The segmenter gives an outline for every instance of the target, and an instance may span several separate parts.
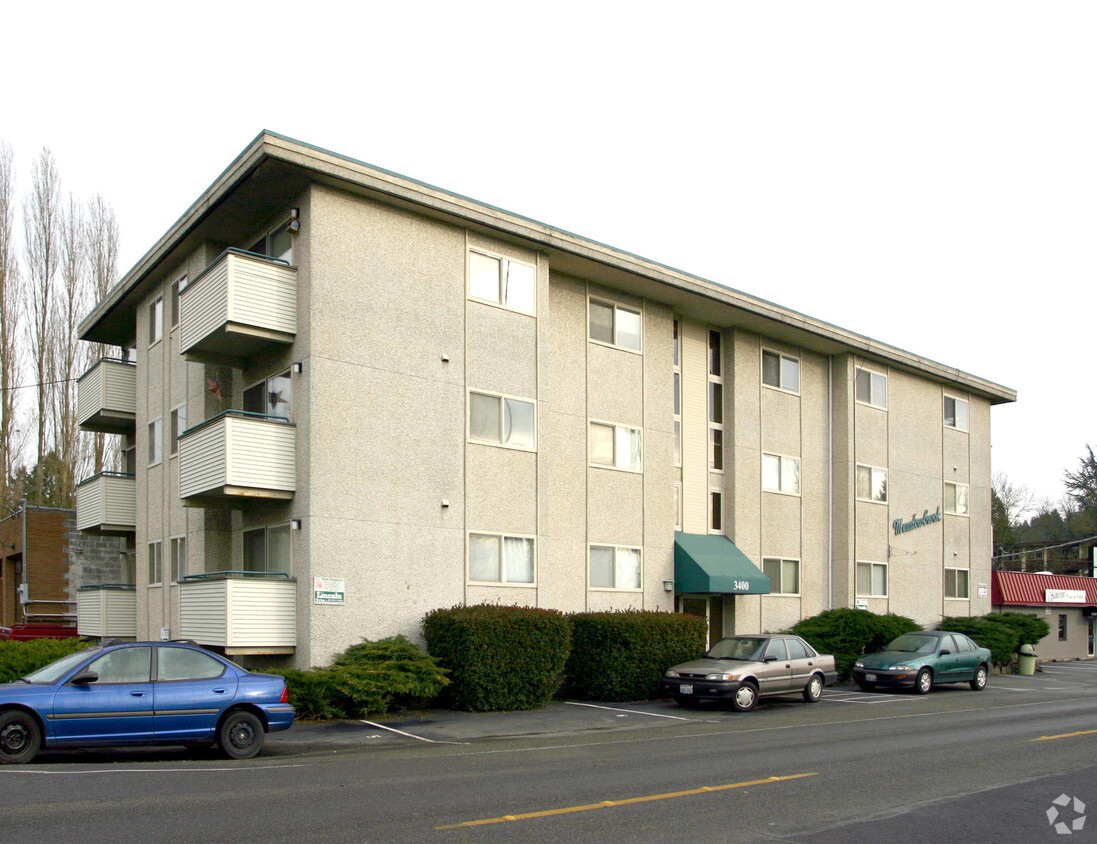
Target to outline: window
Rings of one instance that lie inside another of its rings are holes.
[[[762,380],[764,385],[790,392],[799,393],[799,372],[800,364],[798,359],[763,349],[762,358]]]
[[[536,269],[532,266],[470,250],[469,273],[469,295],[473,298],[490,302],[531,314],[535,313]]]
[[[887,565],[880,563],[863,563],[859,562],[856,566],[856,591],[858,595],[873,597],[887,597]]]
[[[510,536],[499,534],[469,533],[468,574],[470,581],[478,582],[508,584],[533,584],[535,568],[534,539],[530,537]]]
[[[800,462],[797,458],[767,454],[762,454],[762,486],[764,490],[796,495],[800,495]]]
[[[591,299],[589,303],[589,336],[591,340],[637,351],[641,350],[641,316],[639,311],[607,302]]]
[[[290,525],[285,524],[243,531],[243,569],[248,572],[291,573],[291,556]]]
[[[281,417],[289,421],[291,417],[292,403],[292,384],[289,370],[262,381],[244,391],[243,410],[250,413]]]
[[[880,502],[887,502],[888,498],[887,479],[887,470],[858,464],[856,468],[856,497],[861,500]]]
[[[114,684],[150,683],[151,679],[152,649],[148,647],[132,647],[112,651],[97,659],[87,666],[87,670],[95,672],[98,676],[95,685]]]
[[[160,341],[162,336],[163,322],[163,297],[158,297],[149,307],[149,347]]]
[[[148,454],[150,465],[156,464],[162,460],[162,420],[158,418],[151,421],[148,425],[149,447]]]
[[[532,402],[481,393],[471,392],[469,396],[469,438],[476,441],[504,445],[533,451],[536,443],[535,418],[535,407]]]
[[[157,681],[177,681],[213,679],[223,676],[225,669],[225,665],[213,657],[192,649],[173,647],[159,647],[157,657]]]
[[[136,475],[136,445],[131,445],[122,452],[121,459],[123,473],[130,475]]]
[[[771,585],[771,594],[799,594],[800,590],[799,584],[800,562],[796,560],[773,558],[763,558],[763,572],[769,577]]]
[[[188,277],[185,275],[172,283],[170,299],[171,307],[171,324],[173,328],[179,324],[180,316],[180,294],[186,287],[188,283]]]
[[[965,599],[969,598],[969,571],[962,569],[945,569],[945,598],[954,598]]]
[[[944,486],[945,509],[946,513],[961,515],[968,515],[968,486],[964,484],[946,482]]]
[[[673,483],[674,501],[674,507],[675,517],[674,524],[675,530],[682,530],[682,488],[681,483]]]
[[[969,403],[965,400],[948,396],[944,396],[944,426],[963,431],[969,431]]]
[[[187,427],[187,418],[186,405],[184,404],[171,411],[170,423],[170,454],[175,456],[178,452],[178,440]]]
[[[709,331],[708,411],[709,415],[709,469],[717,471],[724,471],[723,436],[723,383],[721,377],[721,336],[719,331]]]
[[[642,581],[641,562],[641,550],[637,548],[591,545],[589,551],[589,584],[591,588],[599,588],[623,590],[640,590]]]
[[[709,533],[722,533],[722,492],[717,490],[709,490],[710,502]]]
[[[887,376],[870,370],[861,368],[856,370],[856,401],[884,409],[887,408]]]
[[[722,362],[721,357],[721,335],[719,331],[713,330],[709,330],[709,375],[720,378]]]
[[[1058,641],[1067,641],[1067,615],[1063,614],[1058,614]]]
[[[147,558],[148,574],[148,586],[160,586],[162,582],[162,545],[161,541],[149,542],[147,547],[148,553]]]
[[[590,422],[589,458],[591,463],[598,465],[633,471],[642,471],[642,432],[638,429],[601,423]]]
[[[293,260],[293,238],[288,225],[292,222],[292,218],[284,221],[252,245],[247,251],[281,260],[291,264]]]
[[[680,351],[681,345],[679,320],[675,319],[673,323],[673,339],[674,343],[673,350],[673,419],[674,441],[674,466],[681,466],[682,461],[681,416],[682,399],[681,390],[681,371],[680,366],[681,356]]]
[[[171,539],[169,544],[170,562],[170,574],[172,583],[179,583],[187,574],[186,537],[176,537]]]

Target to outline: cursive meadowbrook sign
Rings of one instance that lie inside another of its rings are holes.
[[[926,509],[921,516],[913,515],[910,521],[905,521],[901,518],[893,521],[893,526],[894,534],[897,536],[927,525],[941,522],[941,509],[939,506],[933,514]]]

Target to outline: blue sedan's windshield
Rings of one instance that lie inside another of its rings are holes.
[[[925,654],[932,653],[936,650],[938,640],[937,637],[912,634],[905,634],[895,639],[887,646],[886,650],[891,651],[908,652]]]
[[[68,672],[100,650],[99,648],[88,648],[73,653],[59,659],[38,670],[27,675],[23,678],[26,682],[41,684],[51,684],[56,682]]]
[[[748,637],[728,637],[721,640],[709,650],[706,656],[713,659],[728,659],[750,661],[760,660],[763,649],[768,640],[764,638]]]

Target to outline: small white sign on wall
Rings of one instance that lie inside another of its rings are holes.
[[[856,609],[861,610],[868,610],[868,603],[867,599],[856,599]]]
[[[987,597],[987,585],[983,583],[979,583],[977,589],[978,587],[978,596],[981,600]]]
[[[315,577],[313,584],[314,599],[313,603],[317,605],[345,605],[345,578]]]

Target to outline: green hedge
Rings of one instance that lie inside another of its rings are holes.
[[[1005,613],[992,613],[982,617],[990,621],[1008,626],[1018,634],[1018,647],[1025,644],[1036,645],[1050,633],[1050,626],[1044,619],[1028,614],[1012,612]]]
[[[315,669],[275,671],[286,678],[290,700],[297,712],[297,717],[305,719],[360,718],[372,713],[384,713],[393,709],[424,705],[437,697],[449,681],[439,663],[401,635],[377,641],[365,641],[349,648],[336,658],[331,666]]]
[[[802,620],[791,628],[791,632],[802,637],[821,653],[834,655],[840,677],[846,679],[850,678],[853,664],[861,655],[879,650],[891,640],[904,633],[920,630],[920,626],[910,618],[893,614],[879,615],[866,610],[840,608],[825,611],[815,616]]]
[[[453,708],[470,711],[503,711],[541,708],[550,700],[561,683],[561,675],[570,649],[571,627],[566,617],[558,611],[515,606],[475,605],[433,610],[424,617],[423,630],[429,652],[451,673],[452,685],[447,689],[446,698]]]
[[[0,641],[0,683],[12,682],[66,655],[86,647],[90,644],[88,640],[77,638],[64,639],[38,639],[27,641]]]
[[[569,694],[589,700],[612,701],[646,700],[658,697],[661,678],[666,669],[672,665],[701,657],[705,650],[706,624],[704,619],[695,616],[663,612],[631,610],[627,611],[578,613],[569,616],[572,626],[572,650],[565,669]]]
[[[1008,666],[1021,643],[1019,630],[1009,622],[1004,622],[996,619],[994,614],[980,617],[943,617],[937,629],[966,634],[979,645],[987,648],[991,651],[993,663],[998,667]]]

